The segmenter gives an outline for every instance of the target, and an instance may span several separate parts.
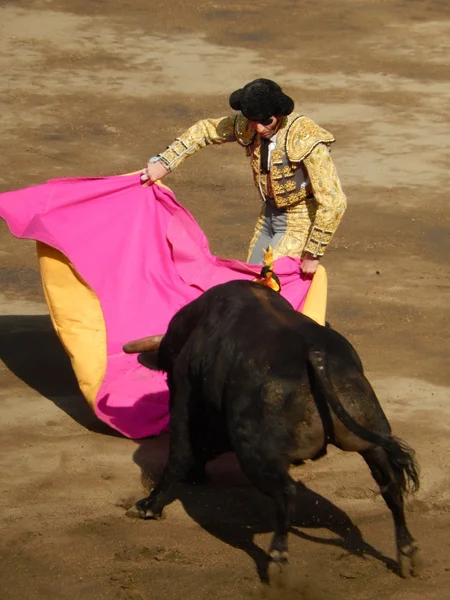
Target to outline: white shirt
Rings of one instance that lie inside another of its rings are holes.
[[[270,171],[271,160],[271,156],[274,149],[276,145],[276,142],[278,133],[276,133],[270,138],[270,142],[268,148],[268,165]]]
[[[276,142],[278,133],[277,131],[270,139],[270,142],[268,146],[268,166],[270,172],[270,169],[272,153],[276,146]],[[259,188],[261,196],[263,200],[263,201],[267,201],[266,197],[262,188],[261,181],[261,172],[260,170],[259,177]]]

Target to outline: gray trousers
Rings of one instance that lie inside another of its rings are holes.
[[[265,202],[264,216],[261,229],[252,250],[247,262],[251,264],[263,264],[264,258],[263,249],[267,249],[270,244],[273,250],[287,231],[287,214],[285,210],[280,210],[269,202]]]

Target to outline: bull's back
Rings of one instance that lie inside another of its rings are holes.
[[[236,336],[237,329],[242,330],[236,324],[243,321],[247,323],[245,330],[259,329],[275,315],[288,311],[295,312],[291,305],[277,293],[265,287],[252,282],[239,280],[229,282],[212,287],[196,299],[178,311],[171,320],[161,345],[160,354],[160,361],[162,370],[168,370],[176,357],[195,332],[197,337],[202,337],[203,351],[208,353],[212,344],[222,340],[230,340],[232,336]]]
[[[298,312],[280,295],[264,286],[246,281],[233,281],[212,288],[179,312],[171,322],[164,340],[164,346],[178,348],[189,341],[189,359],[196,370],[201,369],[203,375],[224,383],[227,374],[234,379],[247,376],[259,379],[260,375],[283,379],[304,380],[309,348],[313,345],[318,345],[331,357],[336,356],[346,363],[360,369],[360,361],[353,347],[339,333],[320,325]]]

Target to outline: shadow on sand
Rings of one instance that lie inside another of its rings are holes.
[[[182,503],[188,515],[204,529],[219,540],[246,552],[254,561],[261,582],[268,582],[268,554],[254,542],[254,535],[272,532],[275,518],[275,507],[273,501],[259,492],[248,480],[242,472],[234,455],[227,454],[208,464],[208,471],[211,476],[211,483],[198,486],[179,484],[174,491],[173,499],[178,498]],[[358,527],[354,524],[345,512],[324,497],[309,489],[302,482],[297,482],[297,501],[290,534],[315,543],[336,546],[362,559],[369,556],[379,561],[392,571],[397,573],[397,565],[396,561],[384,555],[365,542]],[[169,445],[169,434],[157,438],[141,440],[134,456],[134,460],[141,470],[143,486],[149,489],[159,478],[168,455]],[[334,536],[325,536],[315,535],[313,531],[327,529]]]
[[[107,435],[124,437],[97,418],[80,392],[69,358],[55,332],[49,316],[45,315],[9,315],[0,317],[0,359],[13,374],[29,386],[51,401],[60,409],[81,425],[91,431]]]

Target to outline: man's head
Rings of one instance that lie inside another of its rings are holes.
[[[276,116],[273,116],[263,122],[249,120],[249,123],[254,130],[263,138],[269,139],[276,133],[279,128],[280,122],[280,117]]]
[[[281,116],[287,116],[294,110],[294,102],[290,97],[283,93],[281,87],[273,81],[261,78],[250,82],[243,87],[232,93],[229,99],[230,106],[235,110],[239,110],[250,121],[254,124],[255,129],[263,136],[272,134],[276,127],[276,120]]]

